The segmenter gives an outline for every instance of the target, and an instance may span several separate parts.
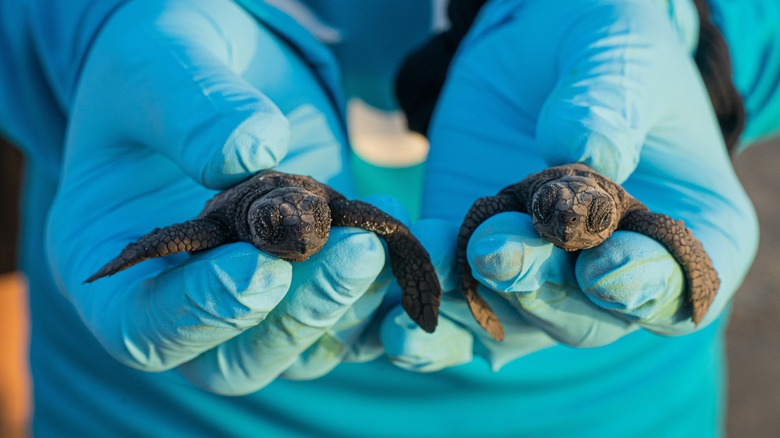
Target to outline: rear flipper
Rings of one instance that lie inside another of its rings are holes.
[[[701,322],[715,297],[720,285],[720,281],[711,260],[699,241],[681,220],[676,220],[662,214],[645,211],[636,211],[627,214],[621,222],[618,229],[638,232],[654,239],[663,244],[681,266],[686,277],[688,300],[692,308],[692,319],[695,324]]]
[[[498,194],[500,195],[480,198],[474,203],[468,212],[460,228],[457,243],[456,262],[465,299],[474,318],[490,335],[495,340],[502,341],[505,335],[503,327],[497,316],[487,302],[477,292],[478,282],[473,276],[472,271],[467,259],[467,249],[468,243],[475,230],[487,219],[501,212],[515,211],[526,212],[523,203],[515,196],[507,194]]]
[[[427,332],[433,332],[437,324],[441,292],[441,288],[428,252],[401,222],[374,206],[365,202],[337,199],[330,202],[332,226],[345,226],[358,227],[375,233],[384,239],[388,246],[392,270],[402,290],[402,305],[411,319]]]
[[[142,237],[137,241],[126,246],[122,251],[119,256],[109,262],[84,282],[89,283],[100,278],[112,275],[150,258],[155,258],[183,252],[196,252],[212,248],[233,241],[231,234],[226,226],[220,222],[209,219],[197,219],[163,228],[158,228]]]

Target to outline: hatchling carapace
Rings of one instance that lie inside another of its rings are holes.
[[[497,195],[478,199],[469,210],[459,231],[456,261],[465,298],[474,317],[493,338],[500,340],[504,337],[503,327],[489,305],[477,292],[477,280],[473,277],[466,255],[468,241],[477,227],[490,217],[501,212],[514,211],[531,214],[534,226],[542,238],[567,251],[575,251],[595,247],[605,240],[616,230],[634,231],[648,236],[662,243],[684,270],[687,288],[687,300],[691,307],[692,320],[698,324],[706,313],[720,285],[720,281],[711,261],[700,242],[681,220],[675,220],[663,214],[650,212],[646,206],[626,192],[621,186],[582,164],[571,164],[547,169],[529,176],[520,182],[502,189]]]
[[[309,177],[268,170],[214,196],[196,219],[154,230],[126,246],[119,255],[85,281],[90,282],[119,272],[147,259],[183,252],[198,252],[231,242],[245,241],[270,254],[291,262],[303,261],[319,251],[327,241],[331,226],[348,226],[361,228],[375,233],[385,241],[388,247],[391,267],[402,290],[402,305],[411,318],[425,331],[432,332],[436,328],[441,289],[428,253],[419,242],[401,222],[371,204],[347,199],[330,187]]]

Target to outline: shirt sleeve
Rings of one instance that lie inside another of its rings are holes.
[[[776,0],[710,0],[713,20],[721,30],[728,44],[732,63],[734,83],[743,97],[748,117],[739,147],[742,151],[751,144],[780,134],[780,40],[777,36],[777,32],[780,27],[780,3]]]
[[[34,159],[50,172],[57,172],[61,161],[61,147],[65,129],[65,119],[78,78],[79,72],[91,44],[103,24],[111,14],[125,0],[72,0],[68,1],[22,0],[6,0],[0,3],[0,133],[22,149],[28,157]]]
[[[91,47],[106,22],[127,0],[76,0],[62,1],[40,0],[4,0],[0,5],[0,132],[22,149],[28,157],[35,159],[56,175],[61,158],[66,122],[78,83],[81,70]],[[339,91],[339,73],[331,54],[304,29],[281,11],[260,1],[236,0],[289,43],[293,45],[319,77],[337,106],[343,107],[343,99]]]

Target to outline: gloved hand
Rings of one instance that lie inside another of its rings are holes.
[[[432,334],[422,331],[404,312],[399,304],[387,311],[381,323],[380,334],[382,348],[389,359],[402,368],[420,372],[429,372],[471,361],[476,356],[487,359],[494,370],[517,357],[555,345],[555,340],[539,329],[525,321],[509,303],[494,293],[484,295],[505,327],[506,337],[503,342],[494,341],[475,321],[461,293],[455,262],[457,236],[459,225],[452,222],[439,219],[423,219],[412,225],[411,229],[428,251],[437,273],[443,290],[438,327]]]
[[[552,344],[541,336],[529,344],[528,325],[557,342],[580,347],[605,345],[641,327],[666,335],[685,334],[707,325],[721,314],[748,269],[757,247],[757,225],[754,211],[733,172],[704,87],[689,53],[695,42],[695,14],[689,3],[594,0],[582,2],[505,0],[487,3],[458,51],[432,120],[423,214],[459,224],[473,202],[548,166],[582,162],[618,182],[651,209],[685,221],[710,255],[721,280],[721,288],[703,323],[695,327],[683,302],[684,283],[679,267],[660,244],[634,232],[617,232],[599,247],[576,254],[565,253],[538,238],[527,215],[508,213],[491,218],[480,227],[469,242],[468,257],[476,278],[487,287],[480,289],[504,323],[508,338],[495,348],[485,332],[466,320],[466,330],[438,331],[426,339],[430,349],[412,349],[420,332],[399,330],[404,338],[390,354],[431,370],[469,359],[474,352],[487,357],[494,366]],[[477,345],[464,349],[457,360],[439,360],[448,345]],[[507,302],[518,313],[513,321],[505,315]],[[442,314],[451,315],[450,299],[443,301]],[[501,306],[494,292],[500,293],[507,301]]]
[[[82,282],[134,239],[154,229],[195,217],[216,189],[224,189],[263,169],[277,166],[280,170],[311,175],[352,196],[343,162],[344,144],[338,110],[304,61],[285,43],[241,9],[229,1],[184,1],[160,2],[140,0],[125,5],[112,16],[98,36],[84,66],[71,107],[62,182],[51,212],[48,230],[51,264],[62,287],[91,331],[114,357],[128,365],[148,372],[177,368],[193,382],[219,394],[252,393],[283,373],[292,378],[311,378],[325,373],[338,364],[379,305],[390,278],[386,275],[375,281],[386,265],[382,242],[371,233],[349,228],[334,229],[326,246],[308,261],[294,265],[263,253],[247,243],[230,244],[189,257],[183,254],[149,261],[88,285]]]

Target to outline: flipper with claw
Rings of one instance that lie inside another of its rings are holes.
[[[683,269],[687,285],[688,301],[692,308],[692,320],[697,324],[702,320],[715,297],[720,285],[720,280],[710,258],[699,241],[681,220],[676,220],[662,214],[645,211],[635,211],[627,214],[619,224],[619,229],[637,232],[648,236],[662,243]]]
[[[496,340],[500,341],[504,339],[504,329],[498,318],[487,302],[477,293],[478,282],[473,276],[467,257],[467,247],[469,240],[478,226],[493,215],[503,212],[514,211],[525,212],[526,208],[523,202],[516,196],[508,194],[498,194],[500,195],[480,198],[473,204],[466,216],[458,234],[456,260],[460,280],[464,295],[472,314],[478,323]]]
[[[348,226],[357,227],[371,231],[383,238],[389,248],[391,268],[402,290],[402,305],[411,319],[427,332],[433,332],[437,324],[441,293],[441,287],[435,272],[428,253],[422,245],[401,222],[372,205],[361,201],[350,201],[340,198],[330,202],[332,226]]]
[[[212,248],[233,241],[229,229],[221,222],[206,218],[193,220],[163,228],[158,228],[140,238],[139,240],[126,246],[119,255],[86,280],[85,283],[90,283],[100,278],[112,275],[150,258],[155,258],[183,252],[196,252]]]

